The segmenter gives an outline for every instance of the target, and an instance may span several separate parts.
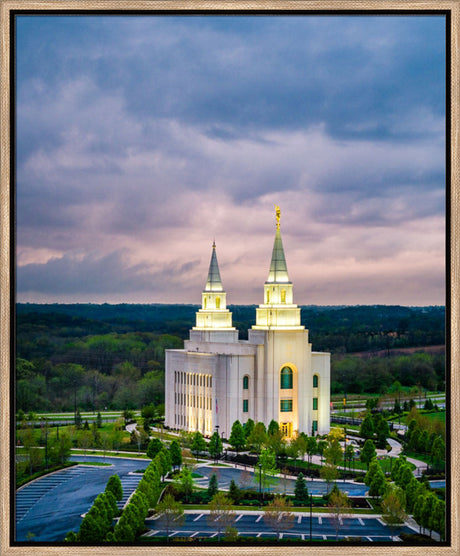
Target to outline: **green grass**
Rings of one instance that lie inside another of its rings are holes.
[[[438,412],[434,412],[426,413],[422,412],[422,415],[427,418],[431,420],[437,420],[441,421],[445,423],[446,421],[446,412],[444,411],[440,411]]]

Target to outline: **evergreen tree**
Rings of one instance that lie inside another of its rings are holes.
[[[234,504],[238,504],[241,499],[242,495],[240,488],[236,485],[235,481],[232,479],[229,486],[229,496],[233,501]]]
[[[191,471],[186,467],[184,466],[179,474],[176,479],[175,484],[180,492],[184,495],[185,501],[187,504],[189,498],[193,491],[193,487],[194,483]]]
[[[245,446],[246,440],[243,427],[238,419],[232,425],[231,433],[229,438],[229,442],[232,447],[238,452]]]
[[[268,435],[271,436],[279,432],[280,430],[278,422],[272,419],[269,424],[268,429]]]
[[[123,497],[123,491],[121,481],[118,475],[112,475],[109,479],[106,486],[105,490],[108,491],[112,492],[116,500],[120,501]]]
[[[360,436],[361,436],[368,439],[368,438],[372,438],[374,434],[374,425],[373,420],[371,415],[366,415],[366,416],[363,420],[360,426]]]
[[[246,441],[253,430],[255,425],[254,421],[250,418],[249,418],[245,424],[243,426]]]
[[[98,411],[96,420],[96,424],[97,428],[101,428],[102,426],[102,417],[100,411]]]
[[[208,450],[211,456],[212,457],[217,461],[219,458],[222,452],[223,447],[222,442],[219,435],[217,431],[212,435],[208,445]]]
[[[207,491],[210,498],[212,498],[218,491],[218,483],[217,474],[213,473],[209,481],[208,489]]]
[[[302,473],[299,474],[296,480],[294,494],[296,501],[302,503],[307,503],[309,496],[306,481]]]
[[[154,438],[149,442],[146,453],[148,457],[153,460],[156,456],[164,447],[163,443],[158,438]]]
[[[173,467],[173,468],[180,467],[182,464],[182,453],[180,445],[178,441],[177,440],[173,440],[170,445],[170,449],[171,463]]]
[[[376,457],[376,453],[375,446],[372,440],[368,439],[364,444],[363,448],[360,455],[360,460],[365,463],[367,464],[367,468],[369,469],[369,465],[372,460]]]

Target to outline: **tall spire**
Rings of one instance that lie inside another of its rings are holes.
[[[217,260],[216,251],[216,245],[214,240],[212,253],[206,285],[204,291],[223,291],[223,287],[221,279]]]
[[[284,283],[289,282],[288,272],[280,230],[280,220],[281,212],[279,207],[275,205],[276,213],[276,231],[268,279],[267,282],[272,283]]]

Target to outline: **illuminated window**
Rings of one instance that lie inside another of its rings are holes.
[[[292,412],[293,403],[292,399],[287,399],[285,400],[280,400],[280,411],[283,412]]]
[[[267,294],[266,296],[267,300],[266,298],[267,305],[270,301],[270,293],[268,289],[266,293]]]
[[[318,387],[318,375],[314,374],[316,375],[313,375],[313,387],[316,388]]]
[[[208,299],[204,298],[204,309],[208,308],[207,307],[207,300]]]
[[[280,378],[280,388],[283,389],[292,389],[293,387],[293,374],[292,370],[288,367],[283,367],[281,371]]]
[[[246,374],[246,376],[244,376],[243,381],[243,389],[247,390],[249,386],[249,378]]]
[[[313,410],[317,410],[318,408],[318,398],[313,398]]]
[[[220,309],[220,297],[216,297],[216,309]]]
[[[286,302],[286,291],[287,290],[283,289],[281,291],[281,302],[284,303]]]
[[[248,400],[243,400],[243,412],[248,412]]]

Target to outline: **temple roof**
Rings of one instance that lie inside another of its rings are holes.
[[[216,246],[214,241],[213,246],[212,255],[209,268],[208,276],[205,288],[205,291],[223,291],[223,288],[219,270],[216,253]]]

